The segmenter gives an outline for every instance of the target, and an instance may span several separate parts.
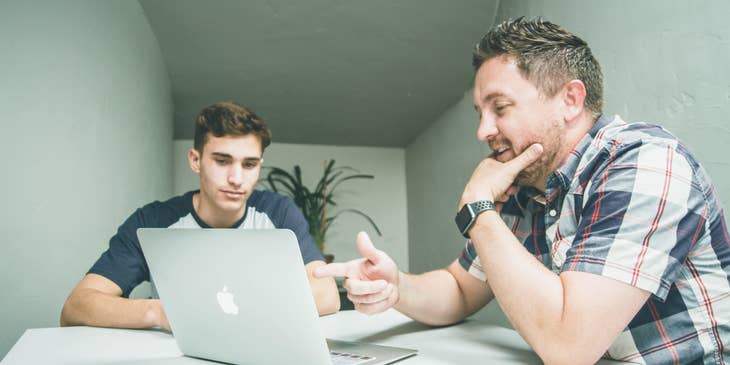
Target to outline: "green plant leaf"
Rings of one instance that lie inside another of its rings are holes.
[[[300,165],[295,165],[292,172],[273,166],[263,167],[267,172],[265,177],[258,180],[273,191],[288,195],[301,210],[309,226],[311,235],[322,252],[327,232],[333,222],[343,213],[352,213],[362,216],[376,231],[378,235],[382,235],[379,229],[373,220],[363,212],[356,209],[347,209],[341,210],[333,215],[325,216],[328,211],[327,207],[333,207],[338,205],[335,198],[334,192],[339,185],[346,181],[356,179],[373,179],[374,175],[362,174],[357,170],[349,166],[335,166],[335,159],[330,159],[325,162],[322,174],[313,191],[303,184],[302,171]]]
[[[271,175],[267,178],[266,182],[267,181],[270,187],[272,187],[275,192],[278,192],[279,190],[278,184],[281,184],[287,191],[290,195],[294,195],[295,194],[295,190],[296,188],[290,184],[285,180]]]
[[[330,189],[330,192],[333,193],[339,185],[345,181],[351,180],[354,179],[374,179],[374,175],[364,174],[357,174],[355,175],[350,175],[342,178],[336,182],[334,184]]]

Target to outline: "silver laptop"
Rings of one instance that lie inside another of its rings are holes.
[[[307,364],[364,365],[387,364],[416,354],[416,350],[361,343],[325,340],[297,241],[292,231],[284,229],[249,230],[239,229],[163,229],[143,228],[138,230],[138,235],[150,272],[178,346],[183,354],[191,357],[238,364]],[[194,359],[180,358],[188,362]]]

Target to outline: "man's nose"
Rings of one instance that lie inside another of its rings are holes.
[[[239,166],[233,164],[231,168],[229,169],[228,178],[228,182],[232,185],[236,186],[240,186],[242,184],[243,180],[243,169]]]
[[[490,140],[496,137],[499,131],[498,130],[494,118],[486,113],[483,113],[480,118],[480,122],[477,131],[477,138],[481,141],[485,142]]]

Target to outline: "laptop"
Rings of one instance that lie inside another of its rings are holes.
[[[142,228],[137,231],[140,243],[149,268],[153,284],[157,291],[179,348],[189,358],[179,358],[187,363],[194,358],[237,364],[304,364],[365,365],[388,364],[416,354],[417,350],[354,342],[325,340],[297,241],[293,232],[286,229],[245,230],[241,229],[184,229]]]

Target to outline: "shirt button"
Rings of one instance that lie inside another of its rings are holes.
[[[553,209],[549,211],[549,215],[552,217],[555,217],[557,214],[556,210]]]

